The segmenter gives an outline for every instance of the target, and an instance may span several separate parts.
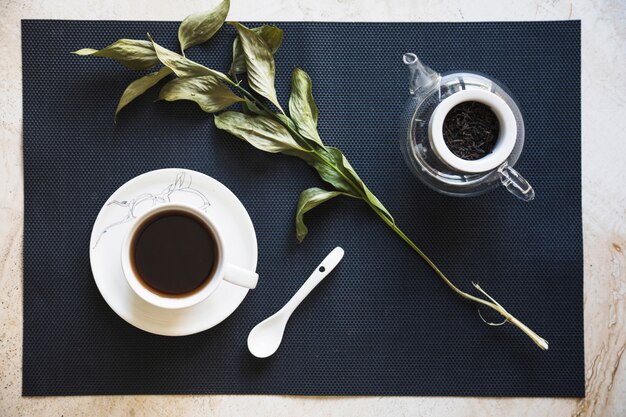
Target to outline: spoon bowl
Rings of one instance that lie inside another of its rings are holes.
[[[248,336],[248,346],[251,353],[258,358],[265,358],[271,356],[278,348],[282,340],[288,317],[286,319],[284,315],[279,312],[255,326]]]

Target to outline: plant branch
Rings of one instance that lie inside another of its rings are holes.
[[[481,292],[488,300],[474,296],[458,288],[434,263],[426,254],[405,235],[391,219],[370,201],[358,185],[350,178],[309,143],[309,141],[271,110],[260,100],[239,84],[230,79],[225,80],[241,93],[246,98],[250,100],[270,117],[286,128],[292,136],[296,137],[299,141],[307,145],[314,152],[316,157],[337,172],[359,195],[382,220],[415,251],[452,290],[462,297],[476,303],[487,307],[495,311],[503,317],[505,321],[514,325],[531,338],[532,341],[543,350],[548,350],[548,342],[512,315],[493,298],[488,294],[477,284],[473,283],[477,290]]]
[[[266,116],[270,117],[287,129],[294,139],[308,147],[310,151],[315,154],[315,158],[322,162],[338,174],[358,195],[349,196],[360,198],[367,203],[374,212],[423,259],[446,284],[451,289],[462,297],[476,303],[487,307],[499,313],[504,319],[504,323],[509,322],[517,327],[530,337],[541,349],[548,350],[548,342],[513,316],[493,298],[488,294],[477,284],[473,283],[476,289],[484,295],[487,299],[477,297],[459,289],[434,263],[409,237],[402,232],[391,218],[385,213],[386,209],[377,206],[371,201],[365,184],[358,185],[334,163],[321,153],[315,144],[301,135],[299,131],[295,129],[280,106],[275,102],[286,120],[267,107],[265,103],[243,87],[236,80],[236,72],[232,71],[231,75],[235,80],[225,77],[225,81],[238,91],[247,99],[264,112]]]
[[[398,228],[396,224],[392,222],[379,210],[366,200],[366,201],[382,220],[404,240],[436,273],[451,289],[464,298],[488,307],[500,314],[505,320],[519,328],[523,332],[530,337],[532,341],[542,349],[547,350],[549,346],[548,342],[512,315],[503,307],[490,296],[477,284],[473,284],[478,290],[492,301],[489,301],[476,297],[463,291],[456,287],[430,259],[426,254],[422,251]]]

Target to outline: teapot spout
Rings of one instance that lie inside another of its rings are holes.
[[[403,56],[403,61],[409,68],[410,73],[409,82],[409,90],[411,95],[415,95],[419,92],[422,93],[431,90],[434,86],[438,85],[441,79],[441,75],[422,63],[414,53],[405,53]]]

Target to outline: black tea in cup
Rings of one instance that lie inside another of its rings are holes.
[[[201,219],[189,212],[174,209],[158,213],[144,220],[137,228],[130,245],[132,268],[142,284],[152,291],[165,296],[187,296],[205,287],[214,275],[218,263],[219,251],[218,245],[212,230]]]

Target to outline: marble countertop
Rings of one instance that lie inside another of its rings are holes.
[[[0,218],[0,416],[151,416],[155,415],[198,416],[367,416],[551,416],[626,416],[626,360],[619,363],[626,347],[626,187],[618,181],[626,172],[626,24],[626,2],[622,0],[541,0],[506,2],[499,0],[386,0],[291,0],[233,0],[229,18],[233,20],[310,21],[469,21],[582,19],[582,161],[584,260],[586,399],[530,398],[366,397],[227,396],[221,395],[177,396],[102,396],[25,398],[21,396],[22,334],[22,268],[23,200],[21,47],[20,19],[182,20],[187,14],[210,7],[216,0],[188,0],[183,3],[169,0],[134,1],[114,0],[103,1],[85,0],[46,1],[26,0],[0,0],[0,73]]]

